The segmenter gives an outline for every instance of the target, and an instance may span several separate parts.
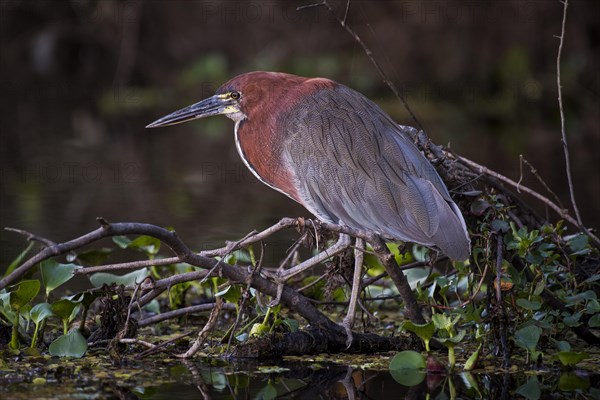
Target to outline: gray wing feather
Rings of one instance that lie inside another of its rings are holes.
[[[380,108],[359,93],[340,85],[333,89],[321,89],[282,118],[285,140],[282,154],[296,174],[296,183],[304,205],[318,217],[326,221],[344,224],[354,228],[372,230],[388,238],[438,246],[449,256],[455,259],[468,258],[469,244],[464,221],[437,172],[414,144]]]

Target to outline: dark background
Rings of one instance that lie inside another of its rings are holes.
[[[144,125],[169,112],[202,99],[230,77],[251,70],[278,70],[302,75],[328,77],[355,88],[377,102],[401,124],[415,125],[405,110],[385,86],[362,50],[324,8],[295,9],[312,1],[117,1],[113,0],[37,1],[0,1],[1,146],[0,151],[0,225],[25,229],[56,241],[66,240],[97,227],[95,217],[102,216],[111,221],[139,221],[174,227],[194,249],[213,247],[266,226],[284,216],[310,216],[304,209],[258,182],[244,167],[234,148],[232,121],[219,117],[157,130],[145,130]],[[554,0],[450,1],[405,1],[351,1],[348,23],[360,34],[391,79],[396,82],[435,143],[450,144],[455,151],[518,181],[520,153],[530,161],[566,206],[570,207],[561,143],[556,83],[556,57],[563,5]],[[581,0],[570,2],[562,64],[563,92],[576,195],[587,226],[600,227],[600,181],[598,177],[600,130],[598,115],[600,91],[600,1]],[[0,272],[26,246],[21,237],[3,230],[0,234]],[[526,167],[523,183],[541,189]],[[346,2],[331,2],[342,15]]]

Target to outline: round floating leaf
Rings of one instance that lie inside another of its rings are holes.
[[[425,377],[425,360],[421,354],[411,350],[405,350],[407,351],[402,351],[395,355],[390,364],[390,373],[396,382],[405,386],[415,386],[422,382]]]
[[[17,311],[28,303],[36,297],[39,292],[40,288],[40,280],[25,280],[16,285],[12,287],[10,298],[10,304],[13,309]]]
[[[389,366],[390,371],[397,370],[423,370],[426,366],[425,360],[421,354],[417,352],[408,350],[397,353],[392,359]]]
[[[65,335],[62,335],[49,345],[49,353],[54,356],[81,358],[87,350],[87,341],[79,331],[80,330],[75,329]]]
[[[45,287],[46,296],[48,296],[50,292],[69,280],[74,276],[73,271],[80,267],[74,264],[61,264],[51,259],[42,262],[40,268],[42,277]]]

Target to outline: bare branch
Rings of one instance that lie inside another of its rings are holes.
[[[570,196],[573,209],[578,223],[577,225],[584,233],[593,238],[594,238],[589,231],[584,225],[582,221],[578,207],[576,202],[570,162],[570,157],[566,135],[564,111],[562,97],[561,72],[560,63],[564,41],[566,21],[568,4],[568,0],[561,1],[563,4],[563,17],[561,27],[561,34],[559,38],[559,44],[556,62],[557,72],[557,81],[558,99],[561,124],[561,140],[564,152],[565,160],[565,166],[567,177]]]

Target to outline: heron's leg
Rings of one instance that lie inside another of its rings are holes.
[[[350,300],[347,314],[341,325],[345,328],[347,336],[346,343],[348,349],[352,343],[353,339],[352,329],[359,295],[361,287],[362,269],[363,265],[365,244],[363,239],[358,238],[356,239],[355,254],[355,261]]]
[[[265,275],[275,280],[278,285],[277,297],[270,302],[269,306],[273,306],[279,304],[280,299],[285,282],[292,277],[346,250],[351,244],[350,236],[342,233],[339,237],[338,241],[332,246],[326,249],[322,252],[287,270],[278,271],[275,273],[263,271]]]

